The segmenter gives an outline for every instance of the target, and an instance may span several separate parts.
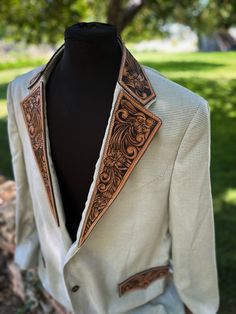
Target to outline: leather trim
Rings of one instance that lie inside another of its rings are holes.
[[[156,95],[148,78],[145,72],[142,67],[139,63],[126,47],[120,36],[116,36],[120,45],[122,52],[121,62],[120,69],[118,77],[118,81],[121,86],[131,95],[143,105],[145,105],[156,97]],[[63,43],[54,53],[49,60],[44,66],[43,69],[32,77],[28,85],[28,89],[31,89],[33,85],[35,85],[42,75],[48,76],[47,72],[56,62],[60,55],[64,49],[65,43]]]
[[[28,88],[31,88],[37,81],[41,75],[41,73],[44,71],[42,70],[40,71],[32,78],[31,79],[29,82]]]
[[[151,104],[149,103],[155,99],[156,95],[148,78],[141,66],[128,50],[120,38],[118,37],[122,52],[121,64],[117,82],[122,88],[118,94],[108,129],[108,135],[105,142],[103,155],[101,159],[100,166],[96,183],[92,192],[79,240],[77,244],[79,248],[85,241],[95,226],[120,192],[135,166],[142,156],[162,123],[161,118],[143,106]],[[52,213],[58,226],[60,226],[49,166],[46,139],[45,122],[46,124],[45,101],[45,85],[52,69],[63,51],[64,43],[56,51],[42,70],[31,79],[29,95],[24,98],[21,102],[21,106],[28,131],[32,147],[39,169],[41,173]],[[37,86],[31,89],[33,85]]]
[[[46,150],[46,141],[44,120],[45,112],[44,114],[43,98],[43,82],[40,82],[40,84],[36,86],[36,88],[22,101],[20,103],[23,113],[24,118],[27,128],[36,162],[37,162],[43,181],[44,185],[48,198],[52,213],[56,221],[58,226],[60,225],[56,207],[52,185],[52,182],[49,170],[48,160]]]
[[[118,96],[112,116],[105,147],[101,161],[99,173],[86,215],[81,233],[80,239],[78,245],[81,246],[92,230],[98,221],[115,199],[120,192],[132,171],[144,153],[156,133],[160,127],[162,123],[161,119],[148,110],[143,107],[126,92],[121,90]]]
[[[40,78],[46,71],[49,67],[53,65],[55,60],[57,56],[64,48],[65,43],[63,43],[53,54],[50,58],[48,62],[45,64],[44,64],[42,69],[36,74],[35,74],[29,82],[27,88],[30,89],[38,82]]]
[[[144,289],[148,287],[152,282],[165,276],[168,275],[169,271],[169,265],[165,265],[163,266],[158,266],[143,270],[129,277],[120,283],[118,284],[118,288],[119,298],[128,292],[138,289]]]
[[[147,105],[145,104],[156,97],[156,95],[145,73],[142,69],[140,64],[138,62],[125,46],[123,46],[123,56],[121,66],[122,71],[120,72],[118,80],[121,86],[130,94],[143,105]]]

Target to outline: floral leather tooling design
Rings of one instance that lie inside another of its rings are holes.
[[[119,294],[120,297],[126,293],[132,290],[141,289],[147,288],[153,281],[167,275],[169,272],[168,264],[163,266],[159,266],[150,268],[143,271],[139,272],[128,278],[124,281],[118,284],[118,288]]]
[[[151,84],[141,66],[128,50],[122,42],[122,56],[120,70],[117,83],[122,87],[117,97],[108,128],[108,130],[95,184],[89,202],[82,228],[79,240],[77,244],[80,247],[84,242],[91,232],[96,224],[115,199],[121,190],[135,166],[142,156],[162,123],[161,119],[145,107],[151,100],[155,100],[156,95]],[[45,127],[46,123],[45,116],[45,82],[42,78],[47,75],[46,70],[52,69],[56,59],[63,50],[61,46],[41,72],[36,74],[29,82],[30,92],[21,102],[21,106],[31,142],[32,147],[43,181],[47,194],[51,210],[58,226],[60,226],[55,201],[48,159],[48,154],[47,150],[50,144],[46,145],[46,132]]]
[[[154,135],[161,125],[160,120],[153,115],[139,104],[130,96],[126,92],[121,91],[117,99],[111,122],[106,145],[103,155],[100,170],[93,195],[91,199],[89,209],[87,212],[86,223],[82,232],[82,243],[87,235],[96,223],[98,216],[104,214],[106,210],[114,200],[123,186],[132,170],[143,154]]]
[[[21,106],[23,110],[24,114],[24,118],[27,126],[29,135],[35,158],[39,168],[44,184],[49,201],[52,212],[58,224],[59,224],[54,197],[50,175],[49,170],[47,156],[45,152],[46,151],[45,134],[45,130],[43,114],[42,101],[42,86],[41,84],[35,88],[30,95],[21,102]]]

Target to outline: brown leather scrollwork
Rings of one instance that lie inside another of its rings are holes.
[[[162,266],[158,266],[146,269],[131,276],[125,280],[118,284],[118,288],[119,294],[120,297],[126,293],[133,290],[138,289],[144,289],[148,287],[153,281],[163,277],[167,275],[169,272],[169,267],[168,265],[164,265]]]

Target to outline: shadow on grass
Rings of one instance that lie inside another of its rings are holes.
[[[5,100],[6,98],[6,91],[8,83],[4,84],[0,84],[0,100]]]
[[[235,235],[236,221],[236,215],[235,206],[222,201],[221,207],[221,211],[215,214],[216,236],[217,255],[218,273],[219,277],[220,297],[221,304],[219,313],[227,313],[231,314],[235,313],[236,307],[235,293],[236,287],[235,281],[236,267],[236,239]],[[232,180],[230,183],[233,184]],[[234,181],[235,183],[235,176]]]
[[[1,174],[5,176],[9,179],[13,179],[13,174],[11,161],[9,143],[7,133],[7,119],[5,118],[1,118],[0,121],[0,174]]]

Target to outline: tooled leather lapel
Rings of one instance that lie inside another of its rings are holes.
[[[24,118],[28,131],[35,158],[39,168],[41,174],[48,198],[51,210],[54,217],[59,227],[59,221],[58,212],[57,212],[51,177],[51,172],[50,174],[49,168],[48,155],[46,149],[46,138],[44,117],[43,94],[43,82],[39,82],[35,88],[31,92],[28,96],[21,101],[21,106],[23,113]]]
[[[113,202],[123,187],[135,166],[142,156],[162,123],[161,119],[146,108],[157,98],[149,80],[146,75],[141,66],[125,46],[120,37],[118,37],[122,50],[122,57],[119,75],[117,83],[122,87],[117,97],[110,121],[107,127],[108,130],[104,146],[94,187],[90,197],[85,217],[82,223],[82,227],[78,243],[78,248],[84,243],[95,226]],[[40,171],[47,194],[52,213],[58,225],[60,226],[56,207],[50,171],[48,164],[48,156],[45,133],[44,106],[45,88],[43,80],[39,80],[44,74],[46,68],[50,67],[55,60],[53,56],[40,73],[31,79],[28,88],[35,86],[27,97],[21,101],[21,106],[27,127],[35,157]],[[62,51],[63,44],[54,54],[58,54],[57,51]]]
[[[122,60],[118,82],[124,88],[120,92],[116,100],[115,106],[109,126],[107,138],[105,140],[105,148],[102,156],[97,179],[92,194],[83,224],[83,226],[78,244],[79,248],[83,244],[95,226],[113,202],[123,187],[135,166],[142,156],[162,123],[160,118],[144,107],[146,105],[155,99],[156,95],[146,75],[139,64],[126,47],[122,43]]]

